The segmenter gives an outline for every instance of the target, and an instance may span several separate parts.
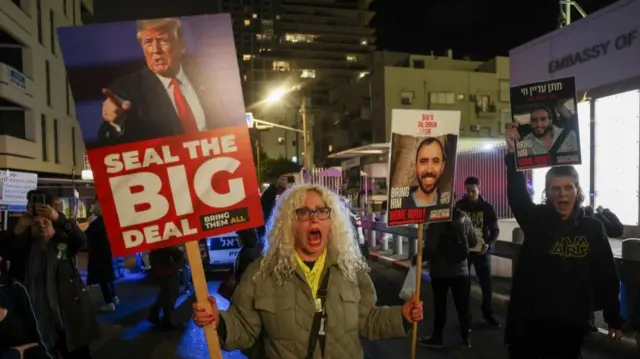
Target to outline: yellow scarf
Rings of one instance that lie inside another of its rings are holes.
[[[317,298],[317,293],[320,285],[320,281],[323,270],[325,265],[326,257],[326,248],[315,262],[311,269],[304,263],[296,253],[296,261],[299,267],[303,273],[310,287],[314,300],[318,299]]]

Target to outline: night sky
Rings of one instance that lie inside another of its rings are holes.
[[[485,60],[497,55],[507,55],[510,49],[550,32],[557,28],[559,12],[558,0],[376,0],[372,6],[378,13],[371,24],[377,31],[379,49],[421,54],[428,54],[432,51],[437,54],[444,54],[447,49],[452,49],[456,58],[460,58],[466,55],[475,60]],[[118,21],[167,16],[180,16],[206,13],[214,0],[200,0],[161,1],[153,0],[95,0],[96,22]],[[616,1],[610,0],[579,0],[579,4],[589,14]],[[579,21],[579,14],[574,11],[573,17],[574,21]]]

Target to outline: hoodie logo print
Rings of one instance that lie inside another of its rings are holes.
[[[585,236],[575,236],[573,237],[558,237],[551,247],[550,252],[551,255],[558,256],[565,258],[585,258],[589,251],[589,244]]]

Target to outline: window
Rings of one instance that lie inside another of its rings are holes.
[[[500,80],[499,83],[499,101],[502,102],[510,102],[510,85],[509,80]]]
[[[415,98],[415,94],[414,91],[401,91],[400,94],[400,98],[401,104],[405,105],[409,105],[412,104]]]
[[[243,61],[250,61],[252,57],[251,55],[247,54],[243,54]]]
[[[66,111],[67,115],[70,115],[71,113],[71,108],[70,101],[71,103],[70,94],[70,87],[67,79],[66,84],[66,92],[65,96],[66,100]]]
[[[347,55],[346,58],[347,62],[357,62],[357,56],[353,55]]]
[[[316,37],[315,35],[307,34],[300,34],[294,33],[292,34],[285,34],[284,37],[284,41],[287,42],[295,43],[304,42],[309,43],[314,41]]]
[[[433,104],[454,104],[455,102],[455,94],[452,92],[431,92],[429,95],[430,103]]]
[[[477,111],[484,112],[493,112],[494,108],[493,104],[491,100],[490,96],[484,95],[477,97],[476,105]]]
[[[50,64],[48,60],[45,60],[45,65],[46,87],[46,91],[47,105],[51,107],[52,102],[51,95],[51,89],[50,68]]]
[[[72,155],[72,165],[75,167],[77,163],[76,157],[77,159],[76,150],[76,131],[75,127],[72,127],[71,130],[71,135]]]
[[[244,26],[249,26],[251,24],[251,20],[249,19],[245,19],[244,22]]]
[[[367,71],[363,72],[360,72],[358,76],[359,79],[363,78],[368,75],[369,75],[369,72],[365,72]]]
[[[423,60],[413,60],[413,68],[417,68],[424,69],[425,67],[425,61]]]
[[[253,13],[252,16],[253,19],[255,19],[259,16],[255,13]]]
[[[277,71],[282,72],[290,71],[290,63],[286,61],[273,61],[272,65],[273,67],[273,71]]]
[[[53,10],[51,10],[50,13],[50,43],[51,51],[55,56],[56,54],[56,46],[55,25],[55,18]]]
[[[316,78],[316,72],[315,70],[307,69],[303,69],[301,73],[301,78],[312,78],[310,79]]]
[[[363,46],[367,46],[368,44],[368,40],[364,39],[362,40],[361,40],[360,44]]]
[[[59,141],[58,124],[58,120],[54,118],[53,123],[53,127],[54,147],[54,155],[55,163],[60,163],[59,150]]]
[[[638,225],[638,217],[639,166],[640,160],[638,151],[640,126],[639,120],[640,112],[640,91],[636,90],[597,99],[595,103],[595,114],[594,185],[594,205],[609,208],[616,214],[624,225]]]
[[[41,116],[41,133],[42,153],[42,157],[43,161],[48,161],[47,140],[46,121],[46,117],[43,113]]]
[[[0,135],[4,135],[22,139],[27,139],[26,134],[26,130],[25,111],[21,109],[17,108],[11,108],[0,111]]]
[[[42,20],[42,0],[37,0],[37,26],[38,40],[41,45],[43,42]]]

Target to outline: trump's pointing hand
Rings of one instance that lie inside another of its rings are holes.
[[[125,116],[127,112],[131,109],[131,102],[123,99],[108,89],[102,89],[102,93],[106,98],[102,104],[102,117],[104,121],[111,122],[117,122]]]

